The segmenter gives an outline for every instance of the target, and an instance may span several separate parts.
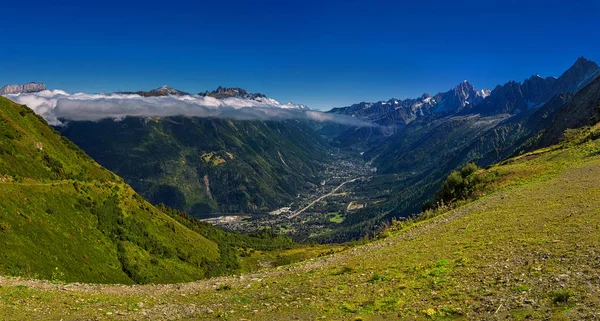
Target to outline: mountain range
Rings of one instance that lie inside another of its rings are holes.
[[[34,319],[44,310],[44,317],[109,318],[114,315],[134,318],[180,318],[263,317],[268,320],[284,315],[292,317],[346,319],[350,316],[404,317],[408,319],[451,318],[487,319],[491,315],[511,319],[544,319],[553,314],[579,320],[593,318],[598,303],[596,283],[598,215],[597,198],[600,161],[600,81],[597,64],[581,58],[558,78],[533,77],[522,82],[510,82],[489,92],[465,82],[444,93],[395,102],[391,100],[334,110],[328,115],[345,114],[371,123],[370,127],[303,119],[259,120],[185,116],[150,117],[134,116],[107,118],[96,121],[67,119],[53,127],[27,106],[0,96],[0,276],[0,300],[0,319]],[[216,215],[241,214],[251,219],[239,224],[248,231],[260,217],[274,224],[263,224],[249,233],[233,233],[196,219]],[[223,88],[197,96],[203,99],[269,99],[239,89]],[[136,287],[63,284],[69,282],[136,284],[153,283],[178,283],[246,272],[255,273],[171,286]],[[172,88],[158,88],[162,96],[135,100],[167,102],[192,97]],[[297,244],[277,230],[308,242],[333,243],[364,239],[355,243],[311,245]],[[282,214],[299,205],[319,207],[311,213]],[[13,100],[28,93],[12,93],[6,95]],[[38,90],[42,87],[21,86],[21,90]],[[289,264],[311,257],[310,263]],[[309,232],[294,230],[311,225]]]
[[[552,77],[542,78],[538,74],[521,82],[511,81],[503,85],[499,85],[491,91],[486,89],[478,90],[466,80],[449,91],[431,96],[425,92],[420,98],[400,100],[393,98],[386,101],[380,101],[373,103],[363,102],[346,107],[335,108],[328,112],[332,113],[350,115],[368,120],[382,125],[407,124],[419,118],[435,115],[440,116],[478,114],[484,115],[517,114],[528,109],[540,107],[557,94],[566,93],[573,93],[586,86],[600,74],[600,69],[596,63],[580,57],[573,65],[558,78]]]
[[[123,121],[73,122],[59,130],[105,166],[119,174],[141,194],[156,204],[162,202],[200,217],[215,213],[264,213],[293,202],[297,193],[311,189],[318,181],[320,164],[328,163],[327,150],[333,146],[350,151],[356,149],[362,151],[364,160],[377,168],[377,180],[360,188],[364,193],[356,192],[358,196],[379,195],[381,199],[371,206],[356,211],[331,231],[311,236],[316,241],[342,241],[358,238],[377,230],[392,218],[407,217],[419,212],[423,203],[435,193],[448,173],[471,161],[485,167],[505,158],[558,142],[565,129],[591,124],[596,111],[591,107],[599,101],[595,95],[599,71],[598,65],[581,57],[558,78],[534,76],[521,82],[511,81],[492,90],[478,90],[466,80],[449,91],[431,96],[427,94],[415,99],[391,99],[374,103],[360,103],[347,107],[332,109],[329,113],[356,117],[372,123],[373,127],[358,127],[347,125],[317,124],[304,121],[272,122],[223,121],[216,119],[161,118],[150,121],[132,118]],[[262,94],[250,94],[242,88],[220,88],[202,95],[220,99],[238,98],[251,99],[266,99]],[[569,117],[562,116],[571,109]]]
[[[363,102],[346,107],[337,108],[331,109],[330,113],[349,115],[365,119],[381,125],[390,125],[399,123],[403,124],[407,124],[419,118],[428,116],[434,114],[454,114],[473,106],[483,101],[490,94],[489,90],[484,89],[480,90],[476,90],[472,84],[465,80],[454,88],[446,92],[437,94],[432,96],[427,93],[418,98],[401,100],[394,98],[384,101],[380,101],[373,103],[369,103]]]
[[[154,204],[163,203],[198,217],[205,217],[217,213],[243,213],[252,215],[269,212],[293,202],[299,193],[316,189],[322,169],[332,161],[328,155],[332,148],[350,153],[360,152],[363,159],[377,169],[376,180],[361,183],[354,196],[376,199],[371,205],[358,210],[333,228],[311,236],[316,241],[342,241],[358,238],[378,230],[393,218],[405,218],[419,212],[423,203],[438,190],[444,178],[452,171],[471,161],[485,167],[509,157],[559,142],[565,130],[593,124],[598,120],[598,82],[599,66],[580,56],[570,68],[557,78],[534,76],[521,82],[510,81],[491,90],[478,89],[466,80],[450,90],[432,96],[426,93],[415,99],[390,99],[372,103],[362,102],[346,107],[332,109],[328,114],[350,116],[372,124],[364,126],[312,122],[305,120],[265,121],[175,116],[167,117],[129,117],[96,121],[68,121],[65,126],[55,127],[101,164],[121,176],[139,193]],[[266,101],[271,99],[262,94],[250,93],[244,89],[219,87],[193,96],[222,100],[235,99]],[[189,94],[167,86],[150,91],[130,93],[142,96],[184,96]]]
[[[219,86],[218,88],[212,91],[208,91],[202,92],[197,95],[201,96],[205,96],[212,97],[217,99],[234,98],[251,99],[264,98],[268,98],[264,95],[259,93],[250,93],[243,89],[239,88],[230,88]],[[117,92],[120,94],[135,94],[146,97],[175,95],[174,96],[192,95],[189,93],[185,92],[166,85],[157,88],[149,91],[121,92]]]

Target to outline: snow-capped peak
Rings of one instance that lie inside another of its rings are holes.
[[[485,99],[487,97],[491,94],[491,90],[487,89],[482,89],[478,91],[477,90],[477,95]]]

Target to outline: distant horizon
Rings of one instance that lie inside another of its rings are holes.
[[[98,3],[51,3],[35,0],[26,3],[12,2],[4,5],[3,33],[0,37],[5,49],[0,54],[0,84],[42,82],[50,87],[67,91],[92,93],[149,90],[166,85],[191,93],[222,87],[237,87],[264,94],[280,101],[304,104],[314,110],[327,110],[363,101],[414,98],[426,92],[432,94],[447,91],[466,79],[480,89],[491,89],[512,80],[521,81],[535,74],[558,77],[580,56],[600,62],[600,31],[596,24],[600,3],[589,0],[567,3],[558,0],[544,1],[467,1],[459,4],[438,0],[415,3],[382,1],[261,1],[257,2],[229,1],[225,3],[181,1],[143,4],[109,1]]]
[[[167,84],[158,85],[152,88],[145,88],[126,90],[102,91],[91,92],[78,90],[72,91],[62,88],[57,88],[48,85],[48,83],[44,81],[32,81],[21,83],[8,83],[0,84],[0,88],[9,85],[21,85],[29,83],[44,84],[48,90],[61,90],[71,94],[77,93],[94,94],[108,94],[130,92],[139,92],[155,90],[165,86],[173,88],[187,93],[191,95],[195,95],[209,91],[217,90],[219,87],[228,88],[240,88],[252,93],[258,93],[263,94],[282,103],[290,103],[306,105],[310,109],[318,111],[328,111],[334,108],[351,106],[350,105],[363,102],[372,103],[380,101],[386,101],[390,99],[396,99],[400,100],[409,99],[414,99],[420,97],[425,94],[436,95],[436,94],[446,92],[456,87],[463,82],[467,82],[473,85],[478,90],[486,89],[492,91],[495,87],[506,84],[511,81],[515,81],[521,83],[525,80],[535,76],[539,76],[543,78],[552,77],[556,78],[559,77],[580,58],[584,58],[597,63],[596,60],[586,57],[588,56],[580,55],[566,68],[557,75],[541,75],[538,73],[534,73],[529,76],[522,79],[510,79],[492,86],[490,87],[481,87],[467,79],[462,80],[454,85],[448,87],[447,89],[434,92],[428,91],[424,91],[413,96],[402,97],[392,96],[371,100],[363,100],[357,101],[344,105],[336,105],[332,107],[323,109],[314,108],[300,101],[293,101],[271,96],[269,93],[261,92],[242,87],[217,85],[213,89],[197,90],[187,90]]]

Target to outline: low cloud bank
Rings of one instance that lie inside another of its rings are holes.
[[[25,104],[47,120],[50,125],[62,125],[62,120],[85,121],[95,121],[106,118],[121,119],[127,116],[152,117],[183,116],[230,118],[242,120],[272,120],[301,119],[325,122],[331,122],[361,127],[373,125],[358,119],[347,116],[330,114],[304,109],[301,105],[283,104],[270,98],[248,99],[235,98],[217,99],[212,97],[192,96],[178,96],[144,97],[133,94],[92,94],[78,93],[72,94],[59,90],[45,90],[37,93],[6,95],[6,97],[20,104]]]

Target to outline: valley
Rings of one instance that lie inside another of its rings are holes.
[[[372,238],[382,231],[394,220],[406,220],[418,214],[452,171],[472,162],[480,166],[488,166],[513,156],[558,143],[565,130],[594,124],[599,117],[596,108],[600,83],[598,64],[581,57],[558,78],[533,76],[521,82],[510,81],[491,90],[479,89],[465,80],[450,90],[433,95],[426,94],[414,99],[392,99],[371,103],[363,102],[318,113],[298,104],[283,104],[260,93],[252,93],[240,88],[224,88],[192,94],[166,86],[148,91],[116,93],[101,99],[45,90],[31,93],[36,84],[10,87],[8,96],[16,101],[32,101],[45,119],[55,124],[54,129],[73,142],[102,166],[118,175],[140,195],[156,206],[162,204],[231,232],[256,233],[268,229],[301,243],[340,243]],[[137,113],[116,117],[106,111],[102,99],[107,99],[120,116],[120,106],[139,106],[146,115]],[[92,119],[74,117],[58,103],[88,110],[97,110]],[[208,112],[205,104],[225,104],[226,116]],[[150,116],[163,106],[170,106],[167,111]],[[47,104],[56,105],[48,110]]]
[[[375,120],[370,124],[322,123],[304,119],[241,119],[182,115],[158,117],[134,116],[96,120],[71,120],[57,118],[61,124],[49,127],[46,119],[27,106],[0,97],[0,281],[0,318],[22,320],[37,316],[41,319],[222,319],[375,319],[423,320],[428,319],[595,319],[599,286],[596,270],[599,231],[597,195],[600,169],[600,78],[585,78],[598,72],[597,65],[581,58],[557,80],[532,78],[523,83],[544,82],[553,89],[528,94],[512,82],[493,91],[477,91],[466,81],[447,93],[398,102],[398,109],[390,109],[387,103],[361,104],[332,113],[359,112],[348,117]],[[193,97],[181,91],[163,88],[117,99],[148,99],[155,104],[216,96],[241,95],[238,99],[269,101],[266,96],[228,87]],[[540,98],[555,95],[548,101],[521,111],[525,96],[515,99],[513,90]],[[573,89],[572,82],[586,83],[584,87]],[[578,91],[554,94],[562,88]]]
[[[355,209],[367,207],[370,203],[377,201],[375,196],[360,195],[357,190],[371,179],[376,172],[376,168],[362,158],[361,152],[356,150],[336,148],[331,148],[328,152],[330,159],[319,173],[318,178],[319,183],[314,185],[309,189],[302,190],[291,203],[284,207],[265,213],[256,213],[223,215],[202,220],[228,230],[246,233],[255,232],[265,227],[269,227],[280,234],[288,236],[300,242],[307,241],[312,236],[332,230],[349,215],[353,215]]]
[[[600,117],[594,107],[598,99],[597,90],[600,85],[598,64],[581,57],[558,77],[533,76],[520,82],[510,81],[491,90],[477,88],[465,80],[449,90],[432,95],[425,93],[417,98],[362,102],[324,112],[312,111],[302,104],[281,103],[260,93],[252,93],[240,88],[219,88],[194,94],[166,86],[149,91],[121,92],[91,99],[84,95],[45,91],[31,92],[37,85],[11,86],[8,96],[17,101],[33,101],[43,117],[54,124],[54,129],[73,142],[102,166],[118,175],[137,192],[154,205],[162,204],[231,231],[253,233],[268,228],[300,242],[337,243],[374,237],[394,220],[405,220],[421,212],[424,203],[432,198],[450,172],[471,162],[485,167],[513,156],[558,143],[565,130],[593,124]],[[91,117],[82,117],[68,108],[92,110]],[[122,106],[139,106],[135,113],[120,110]],[[219,112],[210,111],[214,104],[220,105]],[[103,98],[111,104],[107,110]]]

